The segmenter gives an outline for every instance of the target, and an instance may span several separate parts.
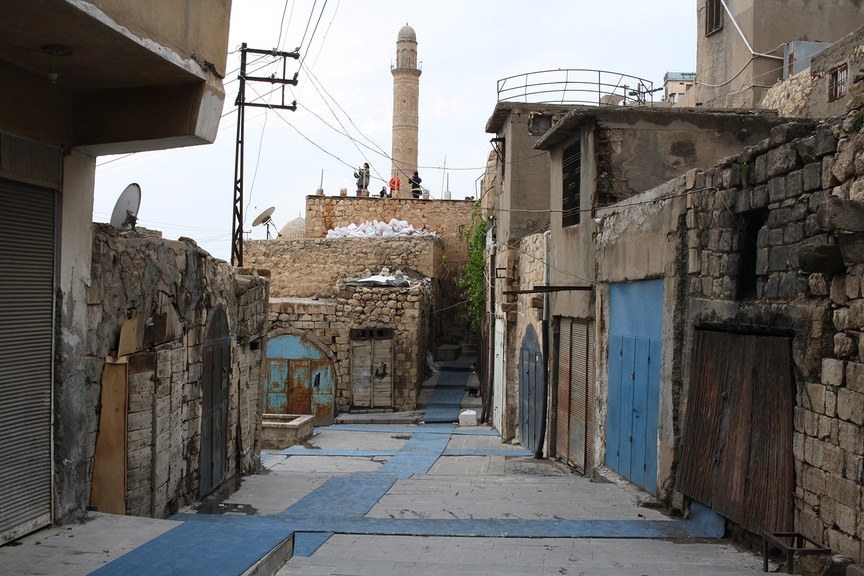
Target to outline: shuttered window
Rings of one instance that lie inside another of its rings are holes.
[[[51,428],[53,313],[54,293],[56,193],[42,188],[0,179],[0,463],[0,542],[4,542],[50,522],[51,498]]]

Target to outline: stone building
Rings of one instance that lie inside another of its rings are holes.
[[[512,438],[518,431],[523,442],[532,446],[542,441],[542,437],[528,438],[527,430],[541,430],[536,421],[544,416],[536,403],[522,403],[518,389],[523,345],[529,328],[539,337],[539,347],[555,357],[549,324],[541,322],[543,303],[537,279],[542,277],[543,262],[550,262],[544,281],[557,289],[549,293],[546,305],[551,323],[565,321],[572,331],[581,330],[581,347],[593,347],[593,341],[586,340],[593,329],[596,301],[590,287],[596,272],[592,246],[598,209],[634,195],[692,167],[712,165],[719,158],[739,150],[743,143],[756,141],[780,121],[775,118],[746,114],[680,112],[670,108],[579,106],[559,115],[553,127],[538,138],[531,138],[527,125],[514,127],[549,155],[535,156],[531,162],[547,164],[550,173],[543,179],[530,178],[519,172],[535,170],[529,162],[511,162],[504,167],[503,185],[487,193],[499,198],[494,209],[495,233],[494,266],[496,277],[490,317],[494,317],[492,353],[494,357],[492,403],[493,423],[505,438]],[[566,458],[591,468],[591,453],[597,454],[596,439],[575,427],[573,447],[583,446]],[[512,222],[536,222],[538,227],[514,237]],[[568,363],[565,383],[576,386],[569,374],[572,368]],[[541,391],[523,391],[535,398],[547,396]],[[549,229],[545,241],[537,236],[537,230]],[[547,181],[546,191],[536,189],[535,182]],[[588,415],[581,415],[581,428],[589,426]],[[501,170],[500,158],[491,170]],[[527,203],[522,195],[538,200]],[[590,385],[582,379],[583,392]],[[509,223],[510,240],[505,240]]]
[[[222,81],[226,65],[230,0],[212,2],[165,0],[156,12],[140,4],[103,0],[84,3],[65,0],[48,0],[36,3],[6,2],[0,4],[0,68],[5,88],[0,94],[0,256],[4,289],[0,301],[0,393],[6,399],[0,409],[0,438],[29,440],[25,449],[17,442],[0,442],[0,456],[6,464],[0,478],[0,542],[53,522],[67,522],[83,517],[90,498],[99,388],[86,357],[88,288],[99,280],[91,274],[93,192],[96,155],[211,143],[215,138],[224,99]]]
[[[109,513],[164,517],[197,500],[239,474],[256,473],[260,466],[263,375],[269,281],[258,276],[235,276],[234,268],[199,249],[192,240],[168,241],[103,225],[95,226],[91,271],[98,280],[88,287],[86,309],[87,338],[83,360],[87,389],[93,391],[88,410],[99,415],[99,421],[81,423],[82,433],[96,441],[90,505]]]
[[[859,78],[864,68],[864,25],[862,27],[822,49],[810,58],[810,65],[796,74],[787,77],[770,88],[761,104],[762,107],[777,110],[779,114],[790,117],[824,118],[846,114],[848,106],[855,105],[853,101],[861,92],[861,85],[856,86],[855,78]]]
[[[552,287],[549,335],[547,421],[539,428],[546,451],[586,472],[593,466],[608,466],[678,509],[696,500],[750,533],[797,531],[859,562],[864,561],[864,490],[864,397],[860,366],[862,255],[858,237],[864,232],[864,103],[855,101],[848,115],[822,122],[752,117],[751,145],[718,149],[719,162],[708,170],[691,169],[674,178],[602,205],[597,201],[603,178],[629,182],[628,169],[603,173],[589,165],[607,161],[597,152],[610,125],[598,110],[594,122],[577,121],[579,111],[561,121],[538,142],[538,148],[550,150],[552,224],[548,241],[539,233],[521,239],[516,270],[528,280],[511,283],[514,322],[505,335],[521,344],[520,352],[535,349],[533,333],[541,334],[542,300],[534,289],[545,258]],[[576,142],[593,152],[581,158],[582,220],[568,229],[555,222],[566,180],[564,152]],[[704,124],[691,135],[705,140]],[[653,111],[635,111],[649,118]]]
[[[268,270],[271,277],[270,324],[268,355],[267,413],[314,414],[317,424],[330,423],[337,414],[353,409],[414,409],[426,370],[426,355],[442,342],[465,343],[471,340],[463,322],[458,317],[460,301],[457,281],[467,256],[463,232],[471,225],[472,202],[309,196],[307,200],[306,238],[295,240],[247,241],[243,247],[247,266]],[[403,237],[326,238],[328,230],[377,219],[385,221],[401,219],[427,234]],[[352,281],[379,274],[409,279],[399,285],[352,285]]]
[[[708,108],[754,108],[759,106],[768,89],[784,76],[784,47],[796,41],[833,43],[864,24],[864,17],[859,0],[788,1],[784,0],[699,0],[697,12],[697,54],[695,104]]]
[[[391,176],[399,179],[402,185],[399,197],[411,198],[411,191],[408,180],[418,168],[419,120],[419,78],[422,73],[418,59],[416,34],[413,28],[407,24],[399,30],[396,48],[396,59],[391,69],[394,80],[392,134],[392,161]]]

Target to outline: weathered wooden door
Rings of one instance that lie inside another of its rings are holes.
[[[307,339],[294,335],[282,335],[269,339],[267,349],[267,368],[268,378],[265,396],[265,414],[309,414],[315,416],[314,425],[319,426],[331,424],[333,420],[335,380],[332,363],[323,351]]]
[[[790,531],[793,526],[794,464],[793,455],[793,428],[795,388],[792,373],[790,339],[782,337],[734,334],[703,330],[696,330],[694,352],[676,488],[754,533]]]
[[[199,460],[199,497],[208,494],[224,479],[227,450],[227,433],[229,397],[228,392],[231,359],[230,340],[227,319],[221,309],[216,308],[208,323],[203,350],[201,445]]]
[[[388,329],[367,329],[365,330],[352,330],[351,337],[352,393],[352,404],[357,407],[393,407],[393,354],[392,331]]]
[[[656,493],[657,482],[658,427],[659,411],[660,361],[662,342],[663,279],[614,284],[610,288],[610,325],[609,336],[606,464],[633,482],[652,493]]]
[[[520,440],[525,447],[535,453],[542,445],[542,438],[541,434],[543,415],[543,404],[546,400],[543,390],[544,379],[543,360],[542,353],[535,329],[529,324],[525,334],[520,352],[519,373],[519,430]]]
[[[593,341],[594,325],[592,321],[562,317],[559,322],[557,396],[556,455],[582,473],[588,472],[592,467],[594,384],[594,350]]]

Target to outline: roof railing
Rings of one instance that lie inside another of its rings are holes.
[[[500,79],[497,83],[498,102],[515,102],[541,104],[604,106],[649,106],[653,104],[654,87],[651,81],[633,76],[607,71],[583,69],[558,69],[532,72]]]

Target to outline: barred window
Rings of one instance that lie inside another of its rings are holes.
[[[706,36],[710,35],[722,29],[723,27],[723,8],[721,0],[706,0]]]
[[[848,66],[845,64],[832,70],[829,74],[829,88],[828,95],[829,101],[833,101],[842,97],[846,94],[847,88]]]

